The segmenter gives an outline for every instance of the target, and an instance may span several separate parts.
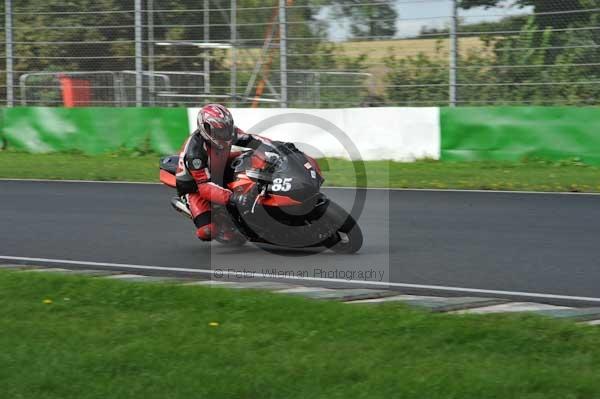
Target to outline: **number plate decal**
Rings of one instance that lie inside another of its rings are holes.
[[[292,184],[292,178],[275,178],[272,185],[271,186],[271,190],[275,192],[285,192],[290,191],[292,187],[291,182]]]

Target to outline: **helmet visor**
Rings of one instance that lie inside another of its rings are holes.
[[[234,134],[234,130],[233,126],[215,127],[205,122],[204,126],[205,130],[209,136],[215,140],[222,141],[232,141]]]

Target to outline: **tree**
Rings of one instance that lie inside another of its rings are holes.
[[[594,8],[600,6],[600,0],[516,0],[516,5],[522,7],[533,6],[535,14],[542,14],[536,16],[536,24],[542,28],[549,26],[556,28],[564,28],[570,24],[569,18],[557,18],[555,14],[546,14],[549,13],[556,13],[560,12],[582,10],[590,8]],[[459,6],[464,9],[468,9],[482,6],[487,8],[497,6],[504,0],[459,0]]]
[[[390,4],[373,2],[375,3],[371,4],[362,0],[334,0],[334,15],[338,17],[346,17],[350,19],[351,27],[350,25],[351,32],[354,37],[380,37],[384,36],[393,37],[397,31],[395,25],[398,14],[394,7]]]
[[[461,105],[539,104],[544,105],[596,105],[600,96],[600,86],[596,83],[600,77],[600,70],[597,66],[598,54],[595,47],[597,31],[593,30],[582,30],[556,31],[549,27],[542,29],[535,23],[535,18],[530,16],[518,32],[499,39],[494,37],[482,41],[485,47],[472,49],[460,56],[460,69],[458,75],[458,99]],[[423,55],[399,59],[391,55],[386,61],[388,69],[386,95],[390,101],[399,105],[445,105],[448,101],[448,68],[447,55],[440,50],[437,54],[429,56]],[[565,45],[560,48],[554,48],[550,45],[558,36]],[[598,20],[592,19],[594,26],[598,26]]]
[[[594,2],[594,0],[522,0],[516,0],[516,4],[521,7],[534,6],[536,13],[564,11],[575,10],[585,8],[590,8]],[[488,8],[497,6],[504,1],[502,0],[459,0],[459,6],[464,9],[482,6]]]

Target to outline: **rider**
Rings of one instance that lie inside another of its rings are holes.
[[[197,229],[196,234],[198,238],[204,241],[209,241],[214,238],[217,231],[217,227],[211,217],[211,211],[212,205],[232,205],[241,204],[246,205],[249,201],[253,201],[257,193],[253,191],[247,193],[239,192],[234,193],[224,187],[224,175],[227,164],[231,157],[231,149],[232,145],[257,149],[263,145],[271,148],[271,141],[260,136],[248,134],[235,126],[231,112],[224,106],[220,104],[207,104],[200,109],[197,116],[197,129],[184,143],[179,159],[176,176],[177,189],[179,196],[186,196],[188,205],[192,215],[193,221]],[[226,241],[231,237],[221,237]]]

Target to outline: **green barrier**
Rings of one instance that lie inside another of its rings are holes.
[[[594,107],[467,107],[463,108],[441,108],[441,160],[521,160],[529,158],[556,160],[579,158],[584,162],[592,164],[600,164],[600,108]]]
[[[2,109],[3,133],[9,148],[35,153],[70,151],[76,151],[91,155],[125,149],[129,150],[142,149],[164,154],[176,152],[188,134],[187,110],[183,108],[103,108],[99,107],[83,108],[33,107],[17,107]]]

